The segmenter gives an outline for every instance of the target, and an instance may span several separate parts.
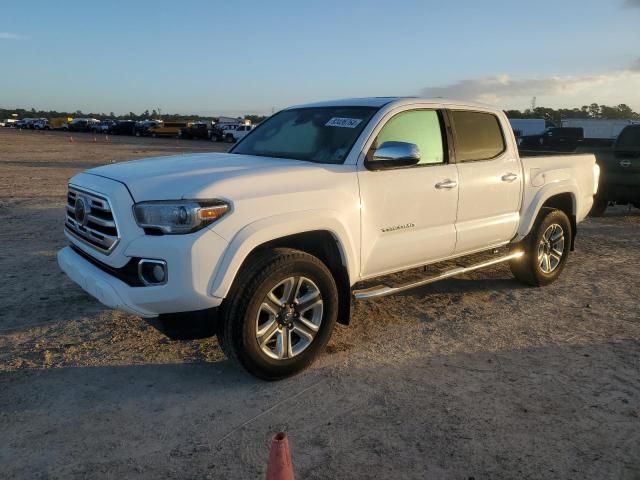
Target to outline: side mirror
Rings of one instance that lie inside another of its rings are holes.
[[[374,151],[371,159],[367,161],[366,166],[371,170],[376,170],[391,169],[412,166],[418,163],[421,157],[419,149],[417,145],[411,143],[394,141],[389,141],[383,143],[379,148]]]

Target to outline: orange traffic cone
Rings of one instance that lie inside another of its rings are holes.
[[[272,442],[267,469],[266,478],[268,480],[294,480],[294,473],[288,441],[288,437],[286,432],[279,432],[272,438]]]

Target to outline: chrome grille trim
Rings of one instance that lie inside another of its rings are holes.
[[[120,240],[119,230],[108,198],[96,193],[69,185],[68,189],[66,211],[65,228],[72,236],[89,246],[107,255],[111,253]],[[85,222],[78,221],[76,218],[75,205],[79,195],[89,207]]]

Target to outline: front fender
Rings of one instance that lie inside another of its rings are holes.
[[[306,232],[324,230],[329,231],[335,239],[342,256],[342,261],[349,273],[349,278],[355,281],[359,270],[356,240],[359,236],[353,234],[339,218],[339,212],[328,210],[307,210],[285,214],[273,216],[258,220],[242,228],[232,239],[210,283],[210,292],[214,297],[225,298],[243,262],[255,248],[267,242],[287,236]]]

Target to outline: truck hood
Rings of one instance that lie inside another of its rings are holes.
[[[126,185],[135,201],[216,198],[229,198],[255,195],[264,189],[273,189],[276,184],[287,185],[293,183],[285,181],[287,176],[296,176],[297,181],[314,178],[314,172],[326,171],[325,165],[293,160],[224,153],[201,153],[163,157],[157,157],[106,165],[88,170],[86,173],[115,180]]]

